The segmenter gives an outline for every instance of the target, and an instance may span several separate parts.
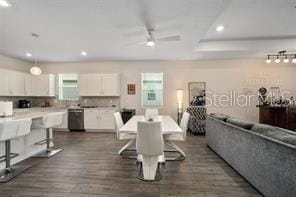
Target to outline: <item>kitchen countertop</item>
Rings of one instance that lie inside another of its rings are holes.
[[[53,113],[55,112],[25,112],[23,113],[16,113],[12,116],[8,117],[1,117],[0,119],[0,123],[3,122],[17,120],[30,118],[28,119],[34,119],[41,118],[49,114]]]

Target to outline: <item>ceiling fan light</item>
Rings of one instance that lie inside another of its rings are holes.
[[[294,57],[292,61],[295,65],[296,63],[296,57],[295,58]]]
[[[0,0],[0,6],[5,7],[6,8],[11,6],[11,5],[8,1],[4,0]]]
[[[220,25],[216,27],[216,31],[218,32],[222,32],[224,30],[224,26],[222,25]]]
[[[276,63],[280,63],[280,60],[278,56],[277,59],[276,58],[274,62]]]
[[[30,73],[33,75],[41,75],[42,73],[42,72],[41,68],[37,66],[33,66],[32,68],[31,66]]]
[[[146,45],[150,47],[151,47],[155,46],[155,42],[152,40],[148,40],[150,41],[147,41]]]
[[[32,57],[32,54],[30,53],[26,53],[27,58],[28,57]]]

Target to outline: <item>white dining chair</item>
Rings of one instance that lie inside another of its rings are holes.
[[[182,118],[180,124],[180,128],[181,128],[183,132],[180,134],[175,134],[177,133],[165,135],[165,142],[166,144],[174,149],[174,151],[164,151],[167,152],[178,152],[181,156],[182,157],[174,158],[166,158],[166,160],[184,160],[186,157],[186,155],[183,150],[178,147],[174,142],[175,141],[186,141],[187,132],[188,128],[189,118],[190,120],[190,115],[188,112],[184,112],[182,116]]]
[[[138,130],[136,143],[137,153],[142,156],[141,168],[139,168],[140,170],[138,178],[142,180],[152,181],[155,180],[159,180],[160,178],[159,165],[159,156],[163,155],[164,146],[163,141],[162,129],[160,121],[149,122],[145,121],[139,121],[137,125],[137,130]]]
[[[148,116],[158,116],[159,115],[158,110],[159,109],[146,109],[145,111],[145,115]]]
[[[0,183],[2,183],[10,181],[10,180],[26,170],[32,166],[28,165],[11,165],[11,158],[18,156],[18,154],[16,153],[11,153],[11,140],[15,139],[22,136],[28,135],[31,131],[31,126],[32,120],[28,118],[29,119],[23,119],[7,121],[1,121],[0,124],[0,142],[5,142],[5,156],[2,156],[1,159],[4,157],[5,165],[5,169],[0,172]]]
[[[134,134],[123,133],[119,133],[119,129],[124,125],[123,122],[120,112],[115,112],[114,115],[115,125],[117,140],[124,140],[128,141],[118,152],[118,154],[122,156],[122,155],[125,150],[126,152],[128,148],[133,145],[136,139],[136,135]],[[135,157],[127,157],[130,158],[137,158]],[[128,150],[131,151],[136,151],[134,150]]]

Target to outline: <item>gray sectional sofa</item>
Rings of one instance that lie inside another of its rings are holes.
[[[291,131],[267,125],[246,121],[220,114],[212,114],[207,117],[206,128],[206,138],[209,147],[213,150],[259,191],[265,196],[288,197],[296,197],[296,133]]]

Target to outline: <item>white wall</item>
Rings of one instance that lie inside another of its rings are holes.
[[[121,107],[131,108],[135,108],[138,114],[144,113],[141,107],[141,72],[164,72],[164,106],[160,113],[165,114],[169,114],[176,117],[176,90],[181,88],[185,90],[185,95],[184,102],[186,107],[188,104],[188,82],[206,82],[207,86],[207,90],[217,93],[224,93],[228,94],[232,89],[238,93],[249,94],[256,94],[259,87],[280,86],[282,90],[287,90],[292,91],[295,96],[295,87],[296,81],[293,74],[296,73],[296,64],[267,64],[262,60],[216,60],[214,61],[130,61],[96,62],[70,63],[62,63],[46,64],[42,65],[43,72],[52,73],[107,73],[114,72],[121,73]],[[258,110],[253,102],[252,107],[209,107],[207,112],[221,112],[246,119],[258,121]],[[127,95],[127,83],[136,83],[136,95]]]
[[[32,64],[29,63],[24,61],[13,58],[0,54],[0,68],[15,70],[25,72],[29,72],[29,70]]]

